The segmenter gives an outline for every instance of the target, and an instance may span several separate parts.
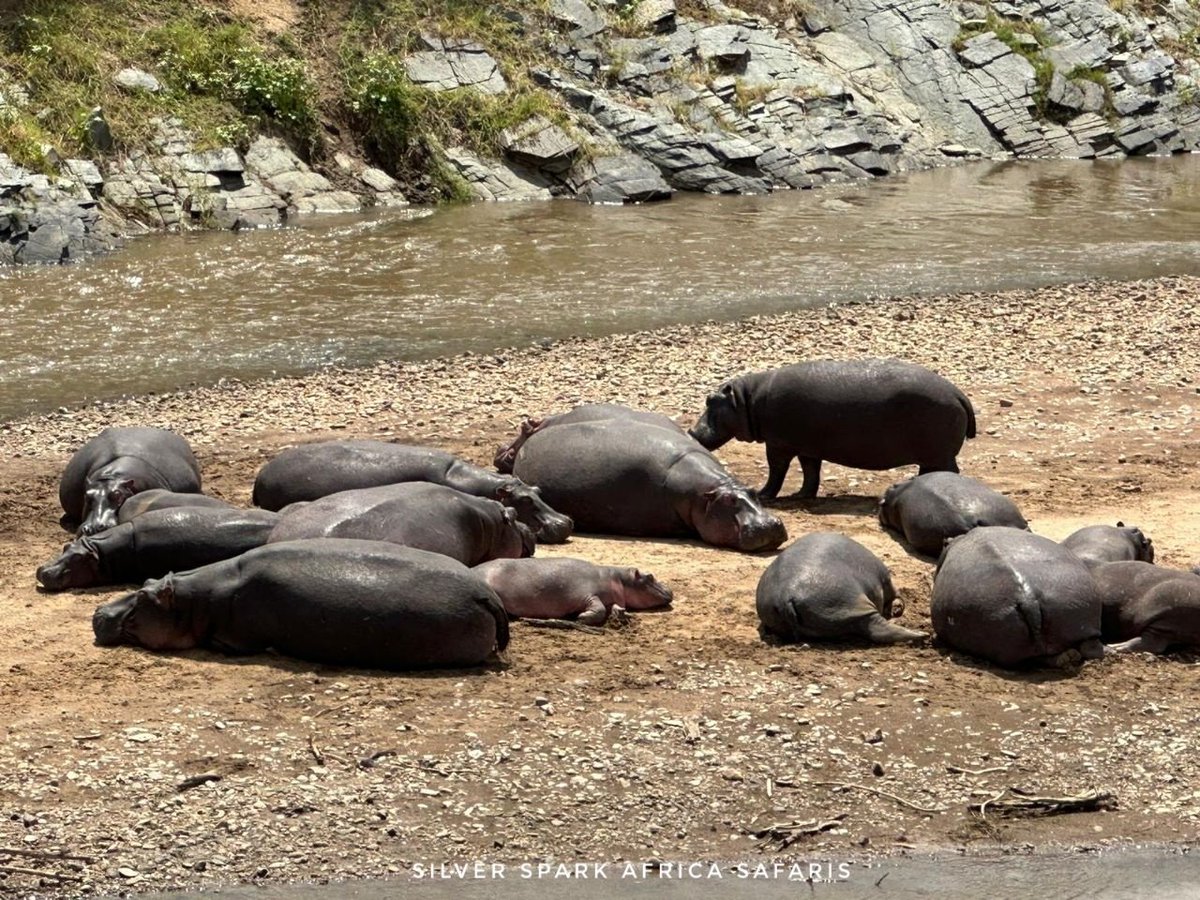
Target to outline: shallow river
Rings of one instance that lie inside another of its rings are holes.
[[[422,358],[469,350],[481,352],[546,338],[625,331],[680,322],[721,319],[878,296],[1002,289],[1093,278],[1122,279],[1200,272],[1200,156],[1121,162],[979,163],[846,186],[757,197],[680,196],[667,203],[637,207],[593,207],[573,202],[477,205],[440,211],[313,219],[301,226],[248,234],[206,233],[141,238],[111,256],[67,267],[0,269],[0,419],[119,394],[169,390],[192,383],[300,372],[328,363],[361,364],[385,358]]]

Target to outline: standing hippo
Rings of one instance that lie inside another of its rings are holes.
[[[1102,655],[1100,592],[1088,568],[1076,556],[1052,540],[1010,527],[979,527],[949,542],[939,561],[931,598],[931,616],[937,636],[951,647],[1010,668],[1025,664],[1065,666],[1082,658],[1096,658]]]
[[[761,635],[785,642],[862,639],[881,644],[888,644],[923,640],[927,635],[890,622],[896,597],[889,570],[873,553],[857,542],[839,533],[818,532],[808,534],[797,540],[776,557],[760,578],[755,595]]]
[[[532,532],[516,518],[516,512],[496,502],[464,493],[442,485],[423,482],[409,482],[341,492],[286,507],[269,538],[270,543],[312,538],[348,538],[385,541],[443,554],[469,566],[502,557],[525,557],[533,555],[536,542]]]
[[[235,558],[146,582],[141,589],[96,609],[92,622],[98,645],[132,644],[154,650],[183,650],[202,646],[233,654],[259,653],[271,648],[284,655],[322,663],[384,669],[411,669],[478,665],[508,644],[508,620],[500,600],[478,575],[448,557],[383,542],[334,539],[317,539],[265,545]]]
[[[544,558],[540,559],[505,559],[488,562],[474,568],[498,595],[510,616],[536,618],[573,618],[583,624],[599,625],[605,622],[614,605],[628,610],[645,610],[669,605],[673,599],[672,591],[649,574],[635,568],[600,566],[584,560],[568,558]]]
[[[1118,522],[1116,526],[1099,525],[1087,526],[1077,530],[1060,543],[1089,565],[1125,561],[1141,561],[1149,563],[1154,562],[1154,550],[1151,539],[1138,529]]]
[[[880,502],[879,519],[882,525],[901,532],[910,546],[917,552],[932,556],[940,555],[946,540],[982,526],[999,526],[1028,529],[1028,523],[1011,500],[977,480],[951,472],[932,472],[900,482],[889,487]]]
[[[297,446],[283,451],[260,470],[253,488],[253,504],[271,510],[278,510],[293,502],[317,499],[336,492],[406,482],[430,482],[496,501],[514,509],[519,519],[534,532],[538,540],[547,543],[565,542],[573,529],[572,521],[546,504],[537,490],[516,478],[487,471],[442,450],[371,440],[321,442]]]
[[[1169,569],[1143,561],[1119,561],[1095,564],[1091,571],[1099,587],[1102,604],[1102,633],[1110,651],[1163,653],[1170,648],[1200,649],[1200,576],[1194,572]]]
[[[182,437],[164,429],[144,427],[106,428],[73,455],[62,475],[59,488],[60,503],[65,512],[64,523],[70,525],[78,524],[78,534],[89,535],[115,525],[120,506],[134,494],[156,488],[179,492],[199,493],[201,486],[200,469],[190,447]]]
[[[934,471],[958,472],[956,457],[965,439],[976,436],[975,412],[968,398],[948,380],[921,366],[893,359],[811,361],[729,379],[707,398],[706,409],[689,433],[706,448],[713,451],[732,439],[765,443],[769,476],[759,495],[768,499],[778,496],[793,458],[799,458],[804,477],[799,497],[815,497],[824,460],[855,468],[877,470],[918,463],[921,474]]]
[[[673,420],[662,414],[634,409],[618,404],[602,403],[578,406],[567,412],[540,418],[528,418],[522,423],[518,434],[508,445],[498,448],[494,461],[495,468],[502,473],[511,473],[516,455],[530,435],[538,431],[557,425],[591,421],[602,421],[612,419],[621,419],[659,426],[683,434],[683,429]]]
[[[121,505],[117,515],[117,524],[123,524],[147,512],[172,508],[187,507],[226,509],[236,509],[234,505],[220,499],[200,493],[181,493],[157,488],[142,492],[127,500]]]
[[[782,521],[764,510],[749,490],[732,478],[719,461],[685,434],[635,421],[616,419],[563,425],[533,433],[518,452],[513,471],[520,479],[538,486],[552,506],[567,513],[584,531],[641,536],[698,536],[707,543],[752,552],[774,549],[787,539]]]
[[[36,577],[45,588],[52,591],[120,583],[139,583],[149,578],[161,577],[172,571],[194,568],[233,557],[264,544],[279,518],[278,514],[262,510],[178,506],[146,512],[127,522],[93,535],[80,537],[66,547],[58,558],[38,568]]]

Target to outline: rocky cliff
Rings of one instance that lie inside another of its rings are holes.
[[[531,109],[485,141],[456,141],[472,124],[447,125],[436,104],[405,106],[429,116],[401,146],[353,129],[367,119],[324,110],[322,139],[299,148],[282,136],[246,135],[230,145],[200,148],[186,120],[156,116],[138,147],[115,141],[100,106],[84,122],[84,152],[73,156],[46,145],[40,172],[0,152],[0,262],[53,262],[114,245],[130,228],[251,227],[278,223],[296,215],[427,198],[431,167],[483,200],[513,200],[568,196],[595,203],[663,200],[676,191],[758,193],[889,174],[971,157],[1114,157],[1195,151],[1200,143],[1199,11],[1189,0],[1020,0],[986,3],[945,0],[708,0],[515,0],[488,13],[502,17],[507,41],[491,47],[488,34],[437,34],[435,21],[407,21],[407,38],[375,49],[369,61],[395,63],[403,98],[479,96],[493,109]],[[0,120],[38,106],[38,86],[0,71]],[[110,77],[126,93],[154,94],[170,76],[125,66]],[[369,85],[356,96],[384,104],[394,97]]]

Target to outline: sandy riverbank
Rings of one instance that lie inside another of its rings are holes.
[[[1200,278],[1169,279],[925,300],[901,300],[456,358],[139,398],[0,424],[0,658],[0,846],[69,851],[92,859],[77,866],[35,858],[0,863],[81,876],[59,890],[144,890],[235,881],[331,878],[403,872],[415,862],[455,859],[757,859],[769,856],[751,833],[773,822],[843,818],[839,827],[794,844],[787,853],[806,858],[962,845],[976,850],[1131,841],[1191,842],[1200,819],[1200,718],[1193,709],[1200,673],[1192,657],[1105,659],[1072,675],[1002,673],[936,648],[771,648],[758,641],[752,592],[768,560],[689,543],[583,538],[538,552],[641,565],[676,588],[676,607],[600,637],[515,626],[509,664],[502,669],[407,676],[337,670],[266,657],[232,660],[206,653],[166,656],[91,645],[90,611],[117,591],[43,596],[34,589],[33,569],[62,546],[56,480],[71,450],[106,424],[155,424],[175,428],[193,441],[211,494],[246,503],[254,473],[280,446],[333,435],[396,438],[443,446],[483,464],[523,417],[594,400],[618,400],[691,420],[708,389],[728,374],[818,356],[895,355],[928,365],[962,385],[977,406],[980,432],[959,457],[965,471],[1012,495],[1038,532],[1059,538],[1081,524],[1124,520],[1144,528],[1169,566],[1200,560],[1200,439],[1196,431]],[[905,472],[866,473],[827,467],[822,498],[776,503],[793,537],[814,529],[839,529],[870,546],[892,567],[911,627],[927,629],[931,565],[908,555],[874,520],[875,497]],[[1011,785],[1062,795],[1102,787],[1119,796],[1117,812],[980,823],[966,808]],[[720,451],[734,472],[756,486],[766,475],[761,447],[738,445]],[[924,813],[885,794],[831,788],[820,781],[861,784],[938,812]],[[208,771],[223,779],[179,794],[182,778]],[[38,879],[12,873],[0,885],[35,893]]]

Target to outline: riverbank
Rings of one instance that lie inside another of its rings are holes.
[[[818,356],[897,355],[933,367],[963,386],[978,410],[979,433],[959,458],[964,470],[1013,496],[1037,531],[1058,539],[1082,524],[1123,520],[1149,532],[1165,565],[1188,565],[1200,557],[1200,444],[1196,430],[1200,278],[1165,279],[914,300],[901,299],[414,363],[391,363],[266,382],[223,384],[0,423],[0,718],[7,723],[0,759],[0,846],[79,854],[90,861],[29,860],[29,866],[85,879],[41,889],[49,895],[399,874],[430,860],[815,858],[958,847],[974,850],[1193,841],[1200,812],[1199,720],[1189,706],[1200,679],[1194,656],[1106,658],[1074,674],[999,672],[938,648],[769,648],[758,639],[752,592],[768,560],[685,542],[580,537],[538,553],[640,565],[675,587],[675,607],[597,636],[515,626],[507,666],[480,672],[392,675],[317,667],[270,657],[231,659],[204,652],[167,656],[91,645],[90,611],[118,590],[46,596],[35,591],[32,570],[62,547],[56,484],[70,451],[105,425],[152,424],[174,428],[194,443],[209,493],[244,504],[260,464],[288,443],[327,437],[378,437],[438,445],[483,464],[523,417],[594,400],[616,400],[691,420],[708,389],[731,373]],[[876,496],[904,473],[828,469],[820,499],[775,504],[794,538],[810,530],[839,529],[869,546],[892,568],[908,626],[927,630],[931,565],[909,556],[873,519]],[[1031,819],[978,818],[967,809],[1012,785],[1058,796],[1107,789],[1119,798],[1117,810]],[[779,855],[753,835],[775,822],[837,822]],[[738,444],[720,452],[736,475],[755,485],[766,476],[761,448]],[[222,778],[180,793],[184,778],[210,772]],[[37,878],[9,874],[5,884],[33,894]]]

